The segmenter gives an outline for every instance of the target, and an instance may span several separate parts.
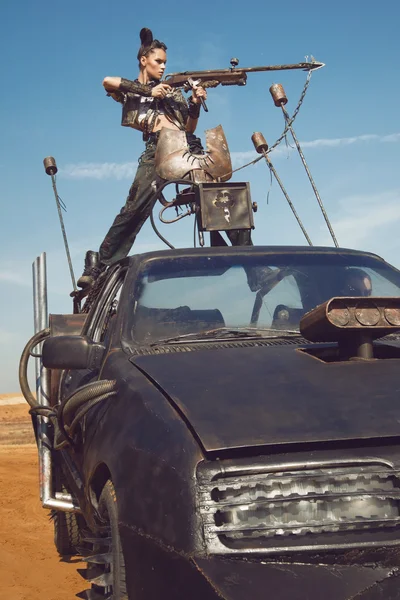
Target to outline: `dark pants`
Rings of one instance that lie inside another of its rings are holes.
[[[154,198],[155,190],[151,185],[156,178],[155,165],[155,156],[158,134],[152,134],[146,144],[146,148],[139,160],[139,165],[125,204],[111,226],[100,247],[99,256],[101,262],[107,266],[127,256],[140,230],[153,209],[156,200]],[[228,237],[233,245],[252,245],[250,231],[233,230],[227,232]],[[197,154],[203,151],[200,140],[192,134],[187,134],[188,143],[191,151]]]
[[[140,230],[153,209],[156,200],[151,200],[154,195],[155,191],[151,184],[156,179],[155,164],[156,139],[151,138],[146,144],[146,148],[139,160],[139,165],[125,204],[115,219],[104,239],[100,247],[100,261],[105,264],[108,265],[127,256]]]

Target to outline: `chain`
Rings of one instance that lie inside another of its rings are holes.
[[[309,70],[307,76],[306,81],[304,86],[299,100],[295,110],[292,116],[286,123],[285,129],[281,135],[269,149],[268,149],[267,153],[269,153],[277,147],[282,141],[286,136],[291,126],[295,120],[297,116],[305,98],[312,74],[312,70]],[[256,163],[265,157],[261,155],[249,162],[231,171],[231,175],[232,174]],[[227,173],[222,176],[222,178],[230,175]]]
[[[88,313],[90,309],[93,304],[97,299],[102,291],[105,280],[108,273],[108,269],[100,274],[91,287],[81,311],[83,313]]]
[[[295,120],[300,109],[304,101],[306,94],[312,75],[312,71],[310,70],[307,75],[306,81],[301,95],[299,101],[293,114],[291,118],[287,122],[286,120],[286,125],[284,130],[282,134],[271,147],[266,151],[269,153],[277,147],[286,136],[292,124]]]

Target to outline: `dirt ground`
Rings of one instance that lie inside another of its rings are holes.
[[[38,481],[37,450],[34,444],[27,404],[3,404],[8,400],[3,400],[0,404],[0,567],[1,597],[11,600],[70,600],[87,585],[77,572],[77,568],[83,568],[84,564],[77,562],[77,558],[72,558],[69,563],[60,560],[53,543],[53,526],[49,519],[48,512],[41,507],[38,495]],[[5,394],[0,399],[5,399]]]

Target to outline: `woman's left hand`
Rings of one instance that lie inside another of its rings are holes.
[[[201,98],[205,101],[207,98],[207,93],[206,91],[203,87],[199,86],[193,86],[192,91],[192,100],[194,104],[198,104],[201,102]]]

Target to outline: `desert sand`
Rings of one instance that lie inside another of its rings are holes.
[[[38,491],[38,475],[37,456],[27,404],[15,401],[19,394],[2,394],[0,398],[0,576],[3,597],[12,600],[72,600],[76,594],[87,587],[84,581],[77,572],[77,568],[84,568],[84,563],[78,562],[80,557],[73,557],[67,562],[62,562],[53,543],[53,526],[49,518],[49,513],[41,507]]]

